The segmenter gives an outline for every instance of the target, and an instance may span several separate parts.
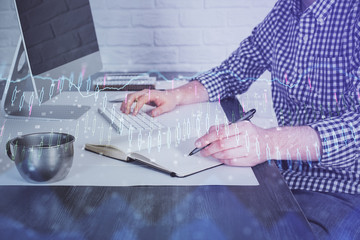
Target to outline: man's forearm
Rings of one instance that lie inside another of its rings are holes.
[[[208,101],[209,97],[206,89],[200,82],[196,81],[192,81],[182,86],[169,91],[169,94],[175,94],[176,98],[176,105],[182,105],[194,103],[203,102]]]
[[[321,158],[322,152],[322,144],[319,136],[317,132],[312,128],[308,126],[295,126],[291,127],[281,127],[273,128],[266,130],[268,133],[266,139],[269,145],[268,151],[269,149],[272,159],[293,160],[313,161],[317,161]]]

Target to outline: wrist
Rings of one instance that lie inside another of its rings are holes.
[[[292,160],[297,160],[301,155],[301,159],[304,159],[317,161],[318,157],[317,148],[321,148],[321,142],[319,139],[318,133],[315,130],[308,126],[289,126],[285,127],[279,127],[268,129],[266,130],[266,134],[265,140],[269,146],[271,153],[274,153],[273,159],[289,159],[289,155]],[[311,160],[306,158],[311,155]]]
[[[169,94],[172,94],[175,100],[175,104],[178,105],[182,105],[201,102],[208,101],[208,94],[206,89],[200,82],[196,81],[192,81],[182,86],[169,91]]]
[[[187,93],[185,93],[183,88],[179,87],[180,88],[175,88],[169,91],[168,90],[168,94],[172,96],[173,100],[174,101],[176,106],[180,105],[184,105],[183,99],[184,101],[185,95]]]
[[[281,129],[277,127],[275,128],[265,129],[264,139],[267,146],[272,151],[279,145],[278,136],[280,130]]]

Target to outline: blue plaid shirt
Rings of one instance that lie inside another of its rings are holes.
[[[253,31],[251,35],[242,42],[237,50],[219,66],[196,77],[207,89],[211,101],[216,101],[220,94],[220,98],[245,92],[254,81],[266,70],[270,71],[272,75],[272,91],[273,105],[279,126],[298,126],[309,125],[319,133],[322,143],[323,153],[319,162],[308,163],[304,161],[299,166],[298,161],[292,161],[290,166],[279,167],[290,188],[316,191],[331,192],[360,193],[360,80],[360,0],[317,0],[302,13],[300,9],[300,0],[279,0],[265,19]]]

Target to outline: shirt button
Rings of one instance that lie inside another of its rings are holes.
[[[299,70],[298,68],[298,73],[301,74],[302,74],[303,70],[300,68]]]
[[[323,18],[319,18],[318,21],[320,25],[323,25],[324,23],[324,19]]]

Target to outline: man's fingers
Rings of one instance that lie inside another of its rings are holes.
[[[202,147],[208,144],[209,143],[219,140],[235,136],[240,136],[243,132],[239,130],[241,129],[236,128],[236,125],[232,124],[234,125],[224,125],[214,126],[210,127],[209,132],[203,136],[198,139],[195,143],[196,147]]]
[[[209,156],[211,155],[218,159],[220,158],[224,158],[226,157],[214,156],[214,154],[226,151],[226,150],[236,148],[240,151],[242,146],[240,144],[240,139],[236,137],[233,136],[233,137],[226,138],[212,142],[211,145],[210,145],[201,151],[201,154],[204,156]],[[229,156],[225,158],[230,158]]]
[[[223,151],[217,152],[211,155],[213,157],[217,159],[232,159],[246,157],[249,155],[244,147],[236,147],[234,148],[227,149]]]
[[[131,107],[133,103],[136,99],[137,95],[136,97],[136,94],[131,94],[127,96],[127,100],[124,105],[123,111],[125,114],[129,114],[131,109]]]
[[[135,93],[130,94],[127,96],[127,100],[125,104],[125,102],[122,103],[125,105],[122,105],[122,111],[127,114],[129,114],[131,109],[132,104],[142,95],[146,93],[147,92],[143,90]]]
[[[209,131],[209,133],[208,133],[196,140],[195,144],[197,148],[199,148],[205,146],[210,143],[215,142],[215,141],[223,138],[224,136],[223,137],[220,133],[220,131]]]
[[[142,95],[137,99],[135,108],[133,110],[133,115],[136,115],[143,106],[143,105],[149,101],[149,99],[148,94],[144,94]]]

